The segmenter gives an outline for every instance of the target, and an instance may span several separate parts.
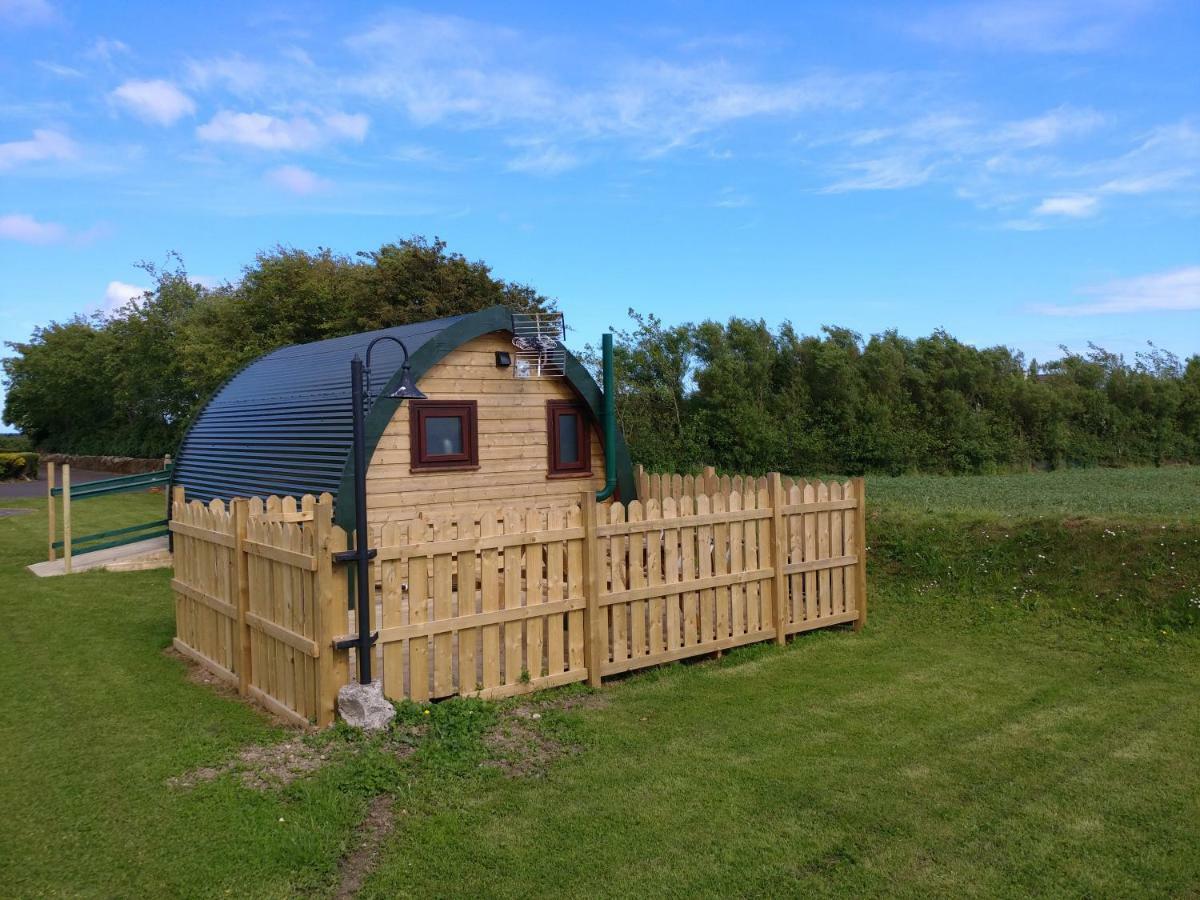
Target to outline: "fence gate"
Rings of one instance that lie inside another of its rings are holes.
[[[378,556],[381,570],[381,592],[379,641],[382,647],[384,689],[388,696],[422,701],[456,694],[498,698],[586,679],[584,622],[586,559],[580,507],[564,508],[476,512],[459,518],[384,525]]]

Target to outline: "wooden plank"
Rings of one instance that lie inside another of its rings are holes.
[[[565,629],[566,625],[564,613],[547,614],[545,623],[546,674],[555,675],[567,670],[565,655]],[[561,601],[565,595],[565,560],[566,542],[556,541],[545,544],[546,564],[545,598],[548,604]],[[565,530],[565,510],[550,510],[547,515],[547,527],[550,532]]]
[[[655,596],[661,597],[674,596],[693,591],[713,591],[765,580],[774,576],[774,568],[759,568],[753,570],[704,576],[690,581],[672,584],[646,585],[602,597],[600,604],[605,606],[644,601]]]
[[[662,511],[665,525],[672,526],[664,529],[663,536],[663,584],[674,585],[680,581],[680,531],[672,525],[678,516],[678,505],[680,501],[672,496],[663,500]],[[664,591],[666,610],[666,640],[664,649],[671,650],[678,648],[682,640],[682,593],[668,593]],[[679,497],[682,498],[682,483],[676,484],[678,476],[672,478],[672,489],[673,493],[678,489]]]
[[[461,619],[472,616],[479,612],[477,588],[477,556],[474,550],[458,551],[455,562],[456,596],[455,616]],[[477,670],[481,634],[478,628],[459,630],[457,637],[458,649],[458,669],[456,683],[460,694],[476,689],[480,684],[480,674]],[[464,536],[476,537],[478,527],[470,514],[459,518],[458,533],[460,538]]]
[[[744,625],[747,632],[757,632],[771,626],[763,621],[761,605],[761,592],[760,585],[764,582],[752,581],[743,585],[745,609]],[[743,525],[741,568],[751,570],[760,569],[759,558],[758,531],[760,525],[766,526],[767,519],[748,522]],[[754,506],[758,503],[753,479],[747,478],[746,483],[746,490],[743,496],[743,505]]]
[[[792,624],[789,628],[789,633],[794,633],[827,627],[839,624],[843,624],[856,621],[857,612],[819,617]]]
[[[624,591],[627,585],[628,559],[627,545],[628,540],[622,533],[612,533],[610,540],[610,552],[611,594],[618,594]],[[611,606],[611,659],[622,660],[628,658],[630,654],[628,637],[629,627],[629,607],[625,604]],[[626,510],[624,504],[614,503],[609,508],[609,523],[619,524],[625,522]]]
[[[713,528],[713,571],[716,576],[728,575],[729,571],[729,527],[726,520],[718,519]],[[718,641],[730,636],[730,591],[721,585],[714,592],[715,614],[715,636]],[[727,498],[730,492],[728,488],[729,476],[722,476],[722,491],[713,496],[714,513],[724,513],[727,507]]]
[[[750,510],[726,511],[680,516],[675,524],[681,527],[695,525],[740,522],[770,518],[770,511],[761,509],[748,509]],[[599,535],[606,536],[620,533],[626,535],[653,530],[661,530],[663,526],[659,518],[630,523],[599,526]]]
[[[645,532],[646,546],[646,569],[648,586],[651,590],[647,605],[648,622],[647,633],[648,653],[653,654],[666,650],[664,627],[665,607],[661,590],[654,590],[663,584],[663,550],[662,541],[663,533],[661,529],[649,529]],[[664,497],[662,501],[652,499],[647,506],[647,517],[662,520],[662,504],[670,497]],[[663,477],[664,492],[669,491],[669,480]]]
[[[854,531],[858,560],[855,571],[855,596],[857,607],[855,622],[855,631],[861,630],[867,621],[867,577],[866,568],[867,562],[866,511],[866,502],[865,479],[860,477],[853,480],[853,490],[856,503]]]
[[[249,696],[255,700],[274,714],[294,725],[306,727],[312,724],[309,720],[273,697],[262,689],[252,685],[248,690]]]
[[[818,616],[833,615],[831,591],[831,574],[828,568],[817,569]],[[818,557],[824,560],[830,557],[831,543],[831,516],[829,512],[821,511],[816,513],[817,526]],[[829,502],[829,485],[822,481],[817,484],[817,498],[819,505]]]
[[[54,544],[57,539],[56,513],[57,501],[53,493],[56,481],[55,465],[53,461],[46,463],[47,495],[48,541],[48,561],[55,561],[57,556]]]
[[[196,649],[190,646],[178,637],[174,637],[172,643],[174,649],[194,662],[227,682],[236,686],[238,678],[233,672],[206,656]]]
[[[529,611],[525,606],[476,613],[461,617],[455,616],[445,619],[435,619],[419,623],[380,628],[378,642],[382,644],[397,643],[420,636],[437,636],[457,634],[464,631],[490,625],[525,621],[529,616]],[[538,605],[539,611],[544,607],[546,614],[562,614],[576,610],[583,610],[587,604],[585,598],[575,597]]]
[[[500,563],[498,550],[492,547],[481,550],[480,565],[481,613],[495,612],[500,609]],[[482,689],[491,688],[501,684],[500,655],[500,625],[487,625],[481,629],[482,655]],[[480,517],[479,530],[481,540],[499,531],[495,512],[487,511]]]
[[[589,547],[586,540],[567,540],[566,560],[567,570],[566,595],[572,597],[584,596],[589,597],[599,597],[600,561],[593,556],[599,551],[593,530],[593,538]],[[599,645],[589,638],[592,633],[589,629],[593,618],[600,619],[598,608],[593,604],[584,611],[575,611],[567,613],[567,668],[570,672],[588,668],[587,644],[592,643],[600,653],[607,651],[607,627]],[[580,525],[583,521],[582,506],[572,505],[567,512],[567,524],[572,527]],[[594,497],[588,492],[582,496],[583,503],[595,505]],[[590,585],[588,579],[595,579]]]
[[[597,536],[598,505],[590,491],[580,495],[579,515],[585,535],[581,545],[572,542],[569,558],[572,592],[576,582],[582,581],[585,599],[583,650],[588,682],[593,687],[600,687],[602,666],[608,657],[608,626],[606,613],[599,606],[604,578],[600,570],[604,562],[600,541]],[[573,658],[576,650],[576,635],[572,631],[571,644]]]
[[[802,575],[804,595],[804,617],[806,621],[815,619],[820,615],[817,603],[817,582],[815,573],[810,569]],[[812,561],[817,558],[816,515],[810,512],[802,515],[803,527],[803,560]],[[803,488],[804,502],[811,506],[816,498],[816,488],[812,483],[806,483]]]
[[[859,557],[855,555],[847,555],[845,556],[822,559],[808,560],[790,564],[785,567],[785,572],[788,574],[822,572],[856,565]]]
[[[320,649],[315,641],[254,613],[247,613],[246,620],[249,627],[264,633],[291,648],[315,659],[320,653]],[[291,679],[290,665],[285,668],[285,680]]]
[[[579,670],[572,670],[536,679],[532,679],[527,682],[518,681],[513,683],[471,692],[467,696],[476,697],[487,700],[496,700],[521,695],[564,685],[584,680],[587,676],[586,672]]]
[[[523,615],[503,624],[504,656],[504,684],[520,683],[524,671],[523,644],[524,623]],[[504,573],[503,605],[506,610],[522,609],[522,554],[518,543],[505,548],[503,557]],[[523,517],[516,510],[508,510],[504,516],[504,531],[509,534],[519,534],[524,530]]]
[[[747,601],[743,583],[730,584],[730,606],[731,610],[730,623],[731,634],[746,634],[747,614],[746,609]],[[740,521],[732,521],[729,526],[729,565],[731,573],[741,572],[744,564],[744,524]],[[742,495],[740,490],[732,490],[728,498],[730,512],[740,512],[742,503]],[[743,479],[738,478],[739,488]]]
[[[680,646],[691,646],[697,642],[699,626],[699,593],[689,585],[689,589],[681,595],[682,634],[680,640]],[[679,528],[680,570],[676,582],[690,583],[697,579],[696,558],[696,526],[692,525]],[[681,497],[679,509],[681,519],[687,519],[694,510],[695,499],[690,493],[686,493],[688,486],[685,479],[685,494]],[[694,489],[694,479],[691,486]]]
[[[855,508],[855,502],[851,499],[823,499],[819,496],[815,499],[810,501],[806,499],[799,503],[791,503],[784,507],[783,512],[787,514],[828,512],[836,510],[846,510]],[[828,495],[828,485],[820,481],[819,486],[826,488],[821,494]]]
[[[764,544],[764,551],[769,547],[771,565],[774,570],[774,576],[771,588],[771,611],[775,633],[776,643],[781,645],[786,642],[786,627],[790,620],[788,597],[788,582],[785,569],[787,562],[787,539],[783,509],[784,490],[780,473],[772,471],[768,476],[768,499],[772,516],[770,522],[770,545]]]
[[[380,593],[381,597],[381,611],[380,634],[404,625],[403,610],[403,582],[401,574],[401,563],[393,558],[384,562],[381,567]],[[407,696],[405,688],[405,657],[406,645],[400,642],[382,644],[383,666],[382,679],[385,696],[399,700]],[[407,528],[395,523],[388,523],[381,530],[381,547],[396,547],[404,544]]]
[[[542,604],[544,588],[544,544],[538,540],[531,540],[524,545],[523,554],[526,576],[526,606],[529,613],[526,623],[526,649],[525,670],[529,679],[540,679],[544,673],[543,664],[545,621],[535,608]],[[536,509],[527,509],[525,515],[525,527],[528,534],[549,533],[541,528],[541,512]]]
[[[739,646],[771,639],[773,635],[772,630],[728,636],[721,639],[707,642],[691,647],[682,647],[650,656],[626,660],[622,664],[610,663],[605,669],[604,674],[608,675],[639,668],[652,666],[700,655],[719,652]]]
[[[380,547],[376,559],[381,560],[396,559],[405,560],[414,555],[430,556],[444,553],[481,552],[485,550],[524,546],[529,543],[574,539],[583,537],[582,528],[564,528],[558,529],[538,529],[531,532],[473,537],[450,540],[438,540],[395,547]]]
[[[289,566],[308,571],[316,571],[317,567],[316,560],[313,556],[285,547],[259,541],[249,540],[243,544],[245,552]],[[273,536],[283,541],[283,531],[272,532]],[[279,522],[270,522],[271,526],[284,524]]]
[[[203,589],[195,587],[176,578],[171,580],[171,588],[189,599],[202,605],[227,618],[236,620],[238,612],[235,606],[209,593]]]
[[[443,621],[453,617],[452,593],[452,571],[453,557],[450,553],[440,552],[432,556],[433,574],[433,621]],[[449,631],[435,634],[433,641],[433,699],[452,695],[454,691],[452,664],[453,660],[453,640]],[[452,539],[456,530],[449,522],[434,522],[434,543]]]
[[[706,517],[710,508],[710,497],[702,494],[697,500],[697,514],[705,516],[698,528],[698,545],[697,549],[699,577],[695,583],[700,591],[699,605],[700,609],[700,627],[698,643],[703,644],[716,639],[716,596],[713,589],[698,587],[713,575],[713,530]]]
[[[843,531],[844,511],[832,511],[830,515],[830,543],[829,556],[834,557],[840,557],[844,555],[844,536]],[[835,569],[830,571],[830,612],[835,614],[845,612],[844,597],[844,569]],[[842,483],[835,482],[829,486],[831,500],[842,500]]]
[[[643,590],[636,598],[628,596],[630,615],[629,637],[630,647],[630,656],[635,657],[647,655],[647,639],[646,626],[647,606],[645,599],[657,592]],[[646,577],[645,530],[637,529],[628,537],[628,576],[631,592],[635,593],[646,586]],[[645,505],[635,499],[627,505],[627,515],[630,522],[636,523],[643,520]],[[655,502],[649,499],[647,503]]]
[[[429,601],[428,584],[428,557],[411,557],[408,563],[408,621],[410,625],[419,625],[429,620],[428,605]],[[409,667],[409,696],[416,702],[425,702],[430,698],[429,669],[429,638],[421,637],[410,641],[408,649]]]

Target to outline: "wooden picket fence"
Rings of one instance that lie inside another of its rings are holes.
[[[174,576],[172,583],[176,604],[176,649],[278,715],[297,724],[329,725],[334,719],[337,689],[348,680],[348,654],[331,646],[333,638],[347,631],[346,571],[333,565],[332,554],[346,548],[346,533],[332,525],[332,496],[304,497],[299,506],[294,498],[235,499],[227,506],[217,499],[206,506],[198,501],[186,502],[181,488],[174,490],[170,528],[173,538]]]
[[[831,483],[784,480],[781,476],[689,479],[638,474],[647,481],[644,501],[600,504],[588,492],[566,509],[475,509],[462,515],[385,524],[376,536],[376,598],[370,627],[378,632],[376,656],[387,696],[423,701],[457,695],[498,698],[583,680],[597,686],[603,676],[769,640],[781,643],[799,631],[866,620],[865,497],[862,479]],[[347,611],[347,566],[333,564],[332,555],[349,544],[345,533],[331,524],[331,499],[232,501],[231,505],[174,502],[178,648],[278,713],[322,725],[332,720],[337,689],[349,679],[348,654],[333,647],[355,627]]]

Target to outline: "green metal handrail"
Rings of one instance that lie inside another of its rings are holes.
[[[168,483],[170,480],[173,464],[169,464],[161,471],[123,476],[82,483],[71,488],[72,500],[115,493],[135,491]],[[60,486],[51,489],[52,496],[61,496],[64,489]]]

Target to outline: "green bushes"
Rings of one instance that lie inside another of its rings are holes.
[[[33,451],[34,448],[32,443],[26,436],[19,434],[0,434],[0,452],[20,452]]]
[[[1155,348],[1130,361],[1097,347],[1039,366],[1006,347],[976,348],[939,331],[927,337],[905,338],[891,330],[866,338],[845,328],[825,327],[819,335],[800,335],[788,323],[773,331],[762,321],[742,319],[665,327],[657,318],[632,313],[635,328],[618,333],[615,348],[619,420],[634,459],[654,471],[688,471],[707,465],[736,472],[843,473],[992,473],[1046,467],[1159,465],[1168,462],[1200,462],[1200,355],[1184,361]]]
[[[0,452],[0,481],[24,477],[32,479],[37,477],[38,469],[38,454],[30,452]]]

